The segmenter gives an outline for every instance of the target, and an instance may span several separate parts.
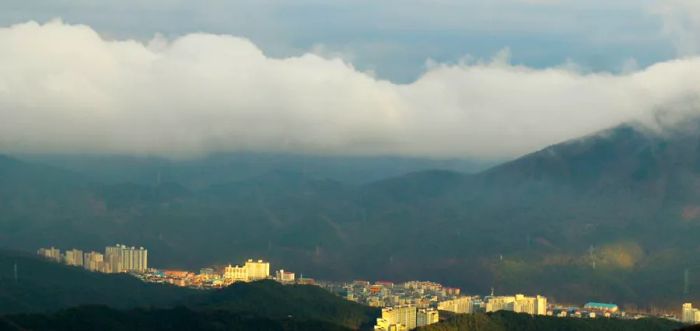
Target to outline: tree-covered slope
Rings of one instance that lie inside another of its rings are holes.
[[[273,318],[285,318],[291,316],[298,320],[312,320],[325,321],[354,329],[371,327],[379,316],[379,310],[342,299],[319,287],[308,285],[284,285],[268,280],[249,283],[236,283],[226,288],[210,292],[188,301],[188,305],[199,309],[214,310],[225,310],[231,312],[251,314]]]
[[[52,314],[23,314],[0,316],[0,330],[24,330],[79,331],[83,330],[122,331],[149,331],[200,330],[204,331],[227,330],[291,331],[314,330],[332,331],[353,330],[348,328],[327,322],[308,320],[298,320],[292,317],[284,318],[271,318],[230,312],[218,310],[193,310],[182,306],[165,309],[136,309],[124,311],[102,306],[84,306],[65,310]]]
[[[194,185],[164,181],[152,184],[120,182],[91,182],[75,174],[6,158],[0,160],[0,241],[4,246],[34,251],[39,246],[55,245],[67,248],[96,249],[117,242],[148,247],[150,262],[155,266],[200,268],[205,265],[235,263],[251,257],[268,259],[276,266],[324,279],[428,279],[463,288],[468,293],[487,293],[493,286],[497,292],[539,292],[560,301],[577,302],[603,300],[625,305],[653,305],[674,308],[685,300],[700,300],[700,202],[700,130],[686,130],[660,135],[625,125],[599,134],[555,145],[475,175],[444,171],[418,172],[357,187],[291,170],[271,172],[193,189]],[[683,285],[687,268],[688,286]]]
[[[160,306],[172,304],[196,293],[192,290],[156,284],[148,284],[126,274],[106,274],[90,272],[80,268],[67,266],[47,261],[36,257],[14,252],[0,251],[0,314],[20,312],[37,312],[50,311],[84,304],[102,304],[120,308],[128,308],[153,305]],[[17,278],[15,278],[14,269],[17,265]]]
[[[503,311],[485,314],[458,314],[440,322],[429,326],[418,328],[419,331],[565,331],[666,331],[675,330],[681,327],[681,323],[668,320],[653,318],[646,318],[634,320],[611,319],[605,318],[590,319],[549,317],[545,316],[534,316]]]
[[[24,320],[40,323],[53,321],[67,325],[77,316],[96,314],[95,323],[100,322],[104,316],[109,322],[113,317],[117,326],[132,317],[151,323],[162,315],[175,314],[170,308],[177,306],[184,306],[196,311],[191,313],[192,323],[198,323],[207,316],[222,317],[224,324],[231,322],[247,324],[251,316],[264,320],[271,320],[274,325],[288,325],[295,327],[297,321],[320,322],[352,329],[371,326],[379,314],[377,309],[344,300],[319,287],[308,285],[282,285],[273,281],[262,281],[250,283],[238,283],[226,288],[215,290],[197,290],[143,282],[128,274],[106,274],[89,272],[82,269],[63,265],[20,253],[5,251],[0,251],[0,315],[15,313],[44,313],[81,305],[102,305],[117,309],[153,307],[163,308],[159,310],[116,311],[109,309],[86,309],[69,310],[55,315],[35,316]],[[291,317],[295,323],[283,322]],[[13,273],[17,264],[17,278]],[[215,311],[227,312],[219,315]]]

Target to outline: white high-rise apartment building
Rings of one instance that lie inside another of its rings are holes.
[[[49,248],[40,248],[37,252],[37,254],[45,258],[59,262],[61,261],[61,254],[60,249],[54,248],[55,247],[51,247]]]
[[[72,249],[65,252],[64,260],[65,264],[73,266],[83,266],[84,260],[83,256],[83,252],[80,250],[74,249]]]
[[[526,313],[533,315],[546,315],[547,305],[547,301],[546,297],[537,295],[536,297],[528,297],[521,294],[518,294],[514,296],[509,296],[487,297],[486,304],[486,312],[493,312],[503,310]]]
[[[681,322],[691,324],[696,324],[700,323],[700,309],[694,308],[693,308],[691,303],[684,303],[682,306]]]
[[[111,272],[130,272],[128,271],[145,272],[148,268],[148,251],[142,247],[138,248],[134,247],[128,247],[124,245],[117,245],[115,246],[110,246],[105,248],[105,254],[106,264],[108,265]]]
[[[425,326],[439,322],[439,314],[438,310],[431,308],[417,310],[416,325],[418,327]]]
[[[417,327],[417,310],[416,306],[412,305],[403,305],[405,306],[400,306],[385,308],[382,309],[382,316],[378,320],[377,326],[385,322],[389,325],[403,325],[408,331]]]
[[[463,296],[465,297],[461,297],[449,300],[443,301],[438,303],[438,310],[448,311],[459,314],[473,313],[473,305],[472,298],[467,296]]]
[[[105,272],[104,255],[100,253],[92,251],[88,253],[84,253],[83,263],[83,267],[88,270],[93,271]]]
[[[245,266],[247,273],[247,280],[252,281],[264,279],[269,278],[270,274],[270,266],[269,262],[266,262],[262,260],[254,261],[250,259],[246,261]]]

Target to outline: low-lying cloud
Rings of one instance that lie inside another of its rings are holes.
[[[496,158],[514,156],[628,121],[640,121],[654,127],[660,114],[686,115],[696,110],[687,103],[700,95],[700,58],[692,57],[657,64],[636,72],[620,74],[582,73],[567,67],[540,70],[511,65],[503,59],[454,65],[432,64],[423,76],[411,84],[396,84],[359,71],[340,59],[326,58],[312,54],[287,58],[269,58],[249,40],[225,35],[191,34],[170,41],[158,37],[146,44],[130,40],[105,40],[89,27],[53,21],[45,24],[31,22],[0,29],[0,152],[71,152],[152,154],[178,157],[237,150],[278,151],[324,154],[382,154],[416,156]]]

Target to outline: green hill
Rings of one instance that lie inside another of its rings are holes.
[[[14,252],[0,251],[0,313],[33,312],[51,311],[86,304],[102,304],[120,308],[128,308],[146,306],[160,306],[167,305],[193,295],[196,291],[164,285],[145,283],[127,274],[106,274],[89,272],[80,268],[67,266],[46,261],[37,257]],[[15,263],[17,267],[17,280],[14,276]]]
[[[675,330],[682,327],[681,323],[663,319],[649,318],[634,320],[627,320],[600,318],[596,319],[562,318],[543,316],[534,316],[503,311],[485,314],[458,314],[438,323],[425,327],[418,328],[417,331],[550,331],[634,331],[666,331]]]
[[[248,330],[271,331],[311,331],[315,330],[324,331],[333,331],[352,330],[332,323],[320,321],[298,320],[292,317],[276,319],[215,310],[209,311],[197,311],[182,307],[166,309],[138,309],[123,311],[101,306],[85,306],[64,310],[50,315],[34,314],[0,316],[0,330],[13,330],[90,331],[94,330],[109,331],[146,331],[161,330],[165,331],[184,330]]]
[[[208,293],[188,300],[188,305],[197,309],[216,310],[256,315],[279,319],[291,316],[299,320],[312,320],[325,321],[355,329],[360,328],[364,329],[371,328],[380,314],[378,309],[369,307],[345,300],[328,292],[320,287],[307,285],[284,285],[269,280],[250,283],[236,283],[226,288]]]
[[[17,323],[28,323],[40,329],[55,322],[69,330],[75,319],[81,318],[98,323],[113,323],[118,331],[126,326],[141,325],[125,323],[132,318],[149,325],[164,316],[176,315],[180,312],[187,316],[187,323],[199,323],[213,317],[213,324],[203,324],[204,330],[215,326],[218,320],[223,325],[253,325],[258,322],[282,329],[295,330],[304,325],[332,325],[336,328],[365,329],[371,326],[379,314],[378,310],[344,300],[318,287],[309,285],[282,285],[273,281],[262,281],[250,283],[238,283],[226,288],[215,290],[196,290],[143,282],[129,275],[96,273],[47,261],[34,256],[8,251],[0,251],[0,315],[16,313],[44,313],[84,305],[104,305],[105,308],[90,308],[82,307],[48,315],[17,315],[11,319]],[[122,311],[117,309],[141,308],[155,307],[159,309]],[[16,280],[13,273],[15,263],[18,271]],[[173,310],[175,306],[189,307]]]

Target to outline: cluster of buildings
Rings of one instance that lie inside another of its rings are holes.
[[[137,248],[118,244],[118,245],[105,247],[105,253],[101,253],[94,251],[86,252],[76,249],[67,250],[62,254],[60,249],[52,247],[48,248],[40,248],[37,252],[38,255],[50,260],[72,266],[82,267],[91,271],[109,273],[134,272],[146,272],[148,269],[148,251],[142,247]]]
[[[38,249],[37,254],[42,257],[58,263],[84,268],[91,271],[107,273],[117,273],[128,272],[144,281],[158,283],[166,283],[178,286],[198,288],[215,288],[227,286],[236,282],[248,282],[266,279],[271,279],[283,283],[314,284],[315,280],[307,278],[297,279],[295,273],[280,269],[271,274],[270,263],[262,260],[249,259],[242,265],[229,265],[218,268],[201,268],[198,273],[185,270],[162,270],[148,267],[148,250],[142,247],[137,248],[119,244],[106,247],[104,253],[92,251],[86,252],[76,249],[67,250],[62,253],[60,249],[52,247]]]
[[[269,279],[288,284],[313,284],[318,285],[349,300],[370,306],[382,308],[382,316],[376,320],[375,331],[402,331],[439,322],[439,311],[463,314],[482,312],[493,312],[503,310],[534,315],[545,315],[561,317],[577,317],[582,318],[613,317],[624,318],[625,314],[615,304],[589,302],[581,308],[577,307],[565,307],[548,304],[546,297],[538,295],[532,297],[519,294],[511,296],[465,296],[459,288],[445,287],[438,283],[423,281],[412,281],[396,284],[386,281],[371,282],[359,280],[347,283],[323,282],[316,283],[313,279],[296,278],[295,273],[281,269],[271,273],[270,263],[263,260],[248,259],[243,265],[228,265],[217,268],[201,268],[198,273],[185,270],[161,270],[148,268],[148,251],[142,247],[137,248],[118,245],[106,247],[104,253],[94,252],[86,252],[76,249],[64,251],[53,247],[38,249],[37,254],[49,260],[98,272],[111,273],[129,272],[144,281],[158,283],[167,283],[179,286],[198,288],[215,288],[224,287],[237,282],[247,282]],[[700,309],[694,308],[689,302],[682,305],[681,322],[696,324],[700,323]]]
[[[546,297],[540,295],[530,296],[519,294],[504,296],[497,296],[493,294],[482,297],[464,295],[459,288],[445,287],[438,283],[419,281],[413,281],[396,284],[385,281],[370,282],[360,280],[346,283],[319,282],[319,285],[349,300],[375,307],[382,307],[382,316],[376,320],[375,331],[391,331],[410,330],[416,327],[436,323],[439,319],[439,311],[461,314],[494,312],[503,310],[534,315],[587,318],[607,317],[626,318],[625,314],[616,304],[590,302],[581,307],[566,307],[550,304]],[[696,308],[692,314],[697,317],[697,323],[700,323],[700,311]]]
[[[483,298],[476,296],[464,296],[459,288],[445,287],[438,283],[423,281],[412,281],[396,284],[384,281],[371,282],[359,280],[348,283],[320,283],[321,286],[349,300],[375,307],[414,306],[418,308],[431,308],[458,313],[489,312],[504,310],[526,313],[534,315],[546,315],[548,311],[547,298],[539,295],[531,297],[520,294],[512,296],[487,296]]]
[[[621,311],[616,304],[608,303],[589,302],[582,307],[575,307],[553,306],[548,310],[547,315],[559,317],[591,318],[604,317],[609,318],[613,317],[618,318],[625,318],[626,316],[625,312]]]
[[[396,284],[386,281],[379,281],[372,283],[362,280],[359,280],[348,283],[336,283],[324,282],[319,285],[349,300],[375,307],[393,307],[407,305],[412,305],[418,308],[425,308],[436,307],[438,302],[454,299],[460,297],[460,289],[454,288],[444,287],[440,284],[432,282],[414,281]]]
[[[156,283],[165,283],[183,287],[200,288],[218,288],[227,286],[237,282],[248,282],[266,279],[276,280],[276,281],[287,284],[296,283],[304,283],[309,284],[313,283],[313,279],[296,279],[295,273],[281,269],[276,271],[272,275],[269,261],[248,259],[243,265],[229,265],[217,268],[213,268],[209,267],[200,269],[198,273],[185,270],[166,270],[152,269],[146,272],[134,275],[145,281]]]
[[[434,282],[418,281],[412,281],[396,284],[385,281],[371,282],[358,280],[348,283],[330,283],[324,282],[319,285],[349,300],[375,307],[382,307],[382,317],[377,319],[375,330],[388,331],[410,330],[416,327],[436,323],[439,319],[439,311],[446,311],[460,314],[506,310],[537,315],[548,315],[548,307],[547,298],[539,295],[531,297],[520,294],[512,296],[487,296],[483,298],[476,296],[464,296],[459,288],[446,287]]]

